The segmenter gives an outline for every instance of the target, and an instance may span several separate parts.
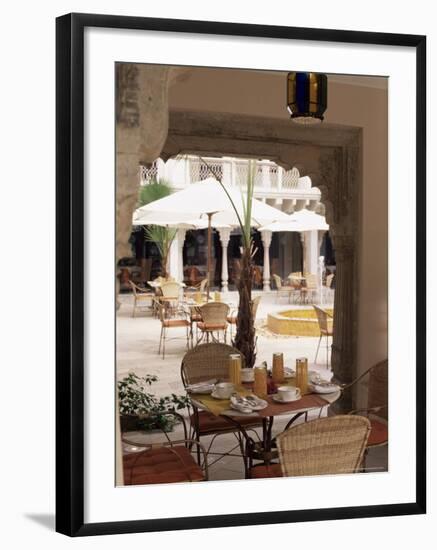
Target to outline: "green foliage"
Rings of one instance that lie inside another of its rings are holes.
[[[152,179],[151,182],[145,185],[141,186],[139,190],[138,207],[140,207],[165,197],[172,193],[172,188],[171,183],[163,179]]]
[[[176,423],[176,417],[168,414],[187,407],[190,403],[189,398],[185,396],[173,394],[166,396],[158,397],[148,391],[149,387],[158,380],[157,376],[148,374],[144,377],[140,377],[133,373],[130,373],[118,383],[119,411],[121,416],[137,416],[138,420],[136,424],[139,429],[147,430],[158,429],[165,431],[171,431]]]
[[[159,251],[161,258],[163,276],[167,277],[167,266],[169,253],[171,245],[177,233],[177,229],[150,225],[144,227],[146,240],[155,243]],[[150,183],[140,187],[138,205],[140,207],[165,197],[172,193],[172,187],[169,181],[152,179]]]
[[[164,277],[167,277],[167,267],[170,250],[171,245],[177,234],[177,229],[153,225],[145,226],[144,227],[145,236],[147,241],[154,242],[158,249],[161,257],[162,271]]]

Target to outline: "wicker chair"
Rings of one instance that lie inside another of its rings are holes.
[[[370,423],[367,418],[360,416],[341,415],[332,417],[318,419],[298,425],[285,431],[276,438],[280,464],[260,465],[254,466],[250,471],[250,477],[255,478],[303,476],[355,473],[360,469],[370,431]]]
[[[326,367],[329,368],[329,337],[333,337],[333,318],[328,312],[318,306],[312,305],[316,313],[320,332],[320,336],[318,344],[315,358],[314,363],[317,363],[317,359],[321,341],[324,335],[326,338]]]
[[[205,336],[208,344],[211,336],[212,342],[219,342],[220,337],[219,336],[222,331],[224,341],[226,344],[227,326],[227,319],[229,312],[229,307],[226,303],[218,302],[211,302],[200,306],[197,310],[201,317],[201,321],[196,324],[201,333],[200,338],[197,340],[196,345],[200,344]],[[216,333],[216,338],[214,335]]]
[[[136,284],[129,280],[129,284],[132,290],[134,300],[133,305],[132,317],[136,317],[136,311],[137,307],[140,307],[139,304],[147,302],[149,308],[153,307],[154,294],[150,292],[137,286]]]
[[[239,354],[238,350],[226,344],[220,343],[202,344],[187,352],[182,360],[181,369],[181,377],[184,387],[196,383],[213,379],[220,380],[226,380],[229,376],[229,355],[234,354]],[[230,454],[239,446],[243,456],[244,454],[244,441],[237,426],[223,416],[216,416],[209,412],[200,410],[192,403],[193,412],[190,416],[191,424],[191,431],[190,438],[200,441],[201,437],[214,435],[207,449],[207,455],[219,455],[219,459],[224,456],[234,456]],[[225,433],[235,433],[238,443],[233,449],[223,453],[212,453],[211,449],[216,437]],[[239,423],[246,428],[253,428],[261,426],[260,419],[252,417],[239,417]],[[200,454],[198,450],[198,460],[200,464]]]
[[[367,407],[349,410],[350,415],[357,414],[368,417],[371,426],[371,430],[367,444],[367,449],[387,445],[388,441],[388,361],[387,359],[375,364],[350,383],[342,387],[342,395],[336,404],[329,407],[329,414],[335,413],[336,409],[345,410],[352,399],[352,393],[358,394],[361,386],[365,392],[367,387]]]
[[[295,290],[293,286],[283,285],[282,280],[278,275],[274,274],[272,275],[274,279],[277,291],[276,296],[276,301],[278,301],[282,294],[288,297],[288,301],[290,302],[290,299],[293,292]]]
[[[318,277],[314,274],[309,273],[305,275],[305,279],[304,283],[300,289],[301,297],[301,302],[304,303],[309,303],[309,302],[313,303],[314,297],[317,293],[318,289]]]
[[[141,443],[136,441],[132,441],[127,438],[126,434],[122,434],[122,440],[125,451],[123,455],[124,485],[136,485],[183,482],[195,482],[208,480],[208,467],[205,448],[197,441],[188,439],[186,425],[182,416],[177,413],[167,413],[176,416],[183,425],[184,439],[175,441],[171,441],[165,433],[167,441],[156,444]],[[190,450],[195,444],[204,457],[202,468],[194,459]],[[138,451],[141,447],[145,450]]]
[[[165,344],[167,339],[167,333],[170,328],[185,328],[186,332],[186,336],[187,348],[190,348],[191,330],[191,324],[185,311],[180,309],[176,313],[177,317],[169,318],[169,308],[158,300],[155,300],[155,306],[158,313],[158,317],[161,323],[161,329],[158,354],[162,353],[162,358],[165,359]]]

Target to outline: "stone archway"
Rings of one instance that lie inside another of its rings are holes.
[[[131,218],[136,202],[139,184],[139,163],[150,163],[160,156],[165,159],[180,154],[224,155],[270,159],[287,169],[296,166],[302,174],[310,176],[313,183],[321,191],[337,257],[334,332],[332,363],[335,377],[342,382],[350,381],[357,371],[357,349],[359,280],[358,275],[358,247],[360,240],[360,193],[362,182],[362,156],[361,129],[357,128],[325,124],[315,127],[302,127],[285,120],[221,113],[176,111],[168,112],[168,84],[183,73],[183,69],[135,64],[122,64],[118,67],[117,78],[116,173],[117,216],[116,261],[125,254],[131,227]]]
[[[360,238],[360,212],[359,208],[362,171],[361,163],[362,149],[360,128],[324,124],[314,127],[302,127],[285,120],[222,113],[171,111],[169,117],[168,136],[160,155],[164,160],[179,154],[192,154],[210,156],[228,156],[270,159],[287,169],[296,166],[302,175],[310,176],[312,183],[320,189],[336,253],[337,264],[336,279],[334,334],[332,350],[332,366],[335,378],[342,382],[349,382],[357,373],[357,350],[359,278],[358,273],[358,253]]]

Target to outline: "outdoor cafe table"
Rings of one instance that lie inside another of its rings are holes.
[[[271,394],[264,398],[268,403],[267,407],[261,410],[250,413],[242,413],[236,410],[230,409],[230,400],[213,398],[211,395],[203,394],[189,394],[192,402],[198,409],[207,411],[217,416],[221,415],[238,428],[246,439],[246,447],[254,445],[253,439],[248,435],[246,430],[240,421],[243,418],[259,418],[262,426],[262,447],[260,456],[267,465],[270,461],[272,446],[272,430],[275,417],[289,415],[293,415],[287,425],[287,429],[298,418],[304,414],[316,410],[321,410],[325,407],[335,402],[341,395],[341,391],[333,391],[335,392],[324,394],[308,393],[304,395],[298,400],[285,403],[279,403],[273,399]],[[243,384],[237,392],[243,395],[250,393],[252,384]],[[294,379],[287,379],[283,385],[293,385]]]

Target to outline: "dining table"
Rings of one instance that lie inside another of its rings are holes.
[[[230,399],[218,399],[209,394],[203,394],[187,392],[193,405],[200,410],[208,411],[216,416],[220,415],[241,432],[246,442],[246,452],[243,458],[246,475],[250,469],[253,460],[258,460],[267,465],[277,457],[273,432],[274,418],[290,416],[285,428],[286,430],[299,418],[311,412],[318,411],[320,416],[324,408],[338,400],[341,395],[341,390],[336,386],[334,391],[327,393],[317,393],[312,390],[314,386],[310,385],[307,393],[301,395],[299,399],[287,402],[278,402],[275,398],[276,393],[268,394],[261,398],[267,402],[267,406],[260,410],[244,413],[231,408]],[[262,431],[260,441],[255,441],[241,421],[249,417],[259,418]],[[236,393],[243,396],[253,393],[253,382],[246,382],[236,387]],[[294,377],[288,377],[281,385],[295,386],[296,382]]]

